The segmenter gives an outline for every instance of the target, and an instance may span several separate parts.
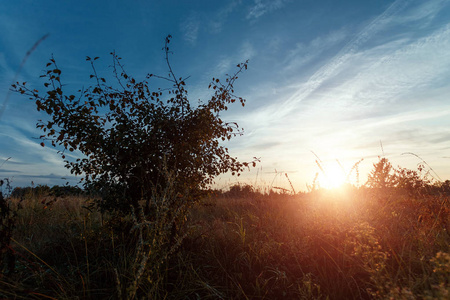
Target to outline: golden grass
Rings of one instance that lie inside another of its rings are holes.
[[[388,195],[381,195],[369,189],[349,189],[341,192],[324,191],[294,196],[274,197],[255,195],[246,199],[217,199],[215,206],[198,207],[192,217],[199,233],[194,248],[203,249],[197,263],[204,264],[204,277],[234,293],[227,295],[235,299],[256,298],[276,299],[285,297],[294,299],[303,298],[359,299],[364,298],[389,298],[391,294],[400,299],[410,293],[416,297],[436,297],[445,300],[450,290],[449,281],[450,265],[446,265],[447,279],[437,279],[432,262],[439,253],[445,258],[449,251],[449,199],[441,195],[414,198],[395,190]],[[387,203],[385,197],[391,199]],[[208,217],[211,221],[205,222]]]
[[[374,189],[349,187],[339,191],[317,191],[296,195],[247,193],[243,195],[227,195],[211,196],[192,208],[182,234],[184,238],[176,248],[167,248],[163,222],[158,230],[149,225],[141,226],[142,230],[130,230],[137,225],[131,220],[89,211],[84,207],[86,199],[81,197],[60,198],[49,206],[46,197],[30,197],[20,202],[12,244],[16,259],[15,273],[0,278],[0,297],[23,299],[109,299],[124,298],[135,299],[150,295],[154,298],[181,299],[438,299],[448,299],[450,291],[450,275],[449,196],[442,193],[412,194],[399,189]]]

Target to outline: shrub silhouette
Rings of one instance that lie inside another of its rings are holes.
[[[237,71],[231,76],[227,75],[224,83],[214,77],[209,87],[214,94],[208,100],[195,106],[189,101],[186,86],[186,78],[176,77],[169,60],[171,35],[165,39],[164,51],[169,73],[168,77],[148,74],[144,81],[138,81],[125,71],[120,57],[112,53],[115,86],[107,84],[106,79],[99,76],[95,68],[94,62],[98,57],[85,59],[92,65],[93,74],[89,76],[95,83],[88,88],[79,90],[79,96],[67,95],[61,79],[61,72],[53,56],[47,66],[47,70],[44,75],[46,92],[42,93],[35,89],[29,89],[25,82],[12,85],[15,91],[29,96],[35,102],[38,111],[43,111],[51,117],[49,121],[40,120],[36,126],[44,131],[42,146],[46,140],[56,147],[72,173],[83,176],[85,186],[99,190],[103,199],[98,202],[100,208],[110,211],[117,210],[128,213],[130,205],[137,208],[140,200],[147,200],[146,208],[149,209],[151,196],[166,187],[169,178],[174,181],[171,185],[179,195],[180,201],[184,203],[194,200],[201,189],[212,183],[215,176],[229,171],[238,174],[254,162],[241,162],[230,155],[228,149],[220,145],[220,141],[228,140],[235,136],[243,134],[243,130],[235,123],[224,122],[219,114],[235,102],[244,106],[245,99],[235,96],[233,86],[240,73],[247,68],[248,61],[237,65]],[[161,78],[172,86],[168,89],[160,88],[152,91],[149,81]],[[80,151],[85,157],[74,161],[65,155],[66,151]]]

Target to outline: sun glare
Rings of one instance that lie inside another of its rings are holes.
[[[338,188],[344,184],[346,180],[346,176],[345,173],[339,165],[333,166],[335,165],[331,165],[324,168],[323,172],[319,178],[319,182],[321,187],[328,189],[333,189]]]

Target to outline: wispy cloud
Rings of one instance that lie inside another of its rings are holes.
[[[450,27],[448,19],[450,0],[407,0],[375,1],[369,6],[361,3],[330,2],[326,8],[318,1],[256,0],[231,0],[216,4],[183,3],[174,7],[172,2],[155,6],[144,0],[131,8],[124,4],[111,11],[109,19],[95,18],[101,11],[101,6],[93,7],[88,15],[82,13],[89,1],[83,1],[75,12],[70,5],[47,5],[38,11],[18,0],[22,5],[3,2],[0,12],[0,70],[0,93],[5,91],[26,52],[38,38],[49,31],[52,35],[30,57],[20,79],[37,88],[32,79],[39,75],[50,53],[54,53],[63,70],[69,70],[64,78],[68,89],[75,89],[73,82],[80,83],[87,69],[72,63],[85,55],[102,55],[116,48],[127,60],[127,70],[135,74],[143,71],[144,65],[159,68],[160,47],[150,43],[169,31],[180,38],[185,47],[174,49],[177,59],[181,59],[181,72],[193,77],[188,81],[191,100],[207,99],[213,91],[206,89],[212,77],[233,73],[238,62],[250,58],[249,69],[236,84],[236,93],[248,100],[245,109],[230,108],[224,115],[227,121],[235,121],[247,130],[245,135],[230,142],[230,151],[243,160],[261,156],[265,170],[298,170],[312,181],[315,158],[309,150],[315,151],[323,160],[352,159],[354,164],[361,156],[375,158],[381,154],[379,140],[383,141],[385,153],[402,153],[408,151],[434,153],[436,157],[449,156],[442,151],[449,151],[448,133],[450,104],[448,104],[450,69]],[[35,111],[33,103],[14,94],[0,123],[0,157],[13,157],[0,169],[0,176],[11,176],[26,181],[21,175],[39,176],[43,174],[52,182],[68,172],[54,148],[38,146],[40,141],[31,139],[41,134],[35,127],[35,120],[44,117]],[[59,17],[43,23],[43,11]],[[142,12],[151,12],[145,23],[135,21],[142,18]],[[158,56],[148,57],[148,49],[156,49]],[[130,29],[138,27],[143,29],[137,32]],[[179,20],[175,24],[166,20]],[[116,38],[127,33],[125,38]]]
[[[430,1],[416,8],[410,8],[410,1],[396,1],[371,22],[326,63],[301,83],[294,85],[290,82],[282,84],[277,89],[284,92],[277,97],[284,97],[287,101],[265,106],[246,115],[242,115],[238,123],[250,129],[253,134],[248,135],[243,147],[250,148],[258,156],[258,148],[264,155],[265,166],[273,166],[283,157],[293,157],[292,149],[302,153],[304,149],[318,150],[324,159],[351,159],[354,163],[361,158],[373,159],[380,155],[379,140],[385,141],[386,153],[395,153],[398,157],[403,152],[413,150],[425,155],[444,156],[435,148],[429,151],[431,143],[438,144],[440,148],[445,149],[449,131],[432,124],[449,125],[450,104],[446,104],[444,87],[449,85],[444,79],[450,77],[450,24],[440,23],[422,27],[422,23],[415,25],[417,20],[430,21],[439,14],[444,1]],[[323,36],[309,43],[297,44],[284,61],[284,70],[296,70],[292,65],[301,66],[316,58],[312,55],[302,60],[302,56],[315,49],[321,52],[322,46],[330,49],[349,38],[350,31],[344,28],[327,36]],[[299,162],[296,167],[300,168],[306,164]],[[366,162],[366,169],[371,167],[371,162]],[[405,21],[412,22],[405,28]],[[420,34],[416,31],[418,27],[422,28]],[[436,95],[429,91],[437,90]],[[399,19],[405,20],[400,25]],[[248,152],[243,148],[243,155]],[[387,38],[386,31],[391,33]],[[320,54],[317,59],[323,59]]]
[[[3,173],[19,173],[19,171],[15,170],[1,169],[0,170],[0,174]]]
[[[284,71],[298,71],[301,67],[315,59],[320,58],[323,53],[333,47],[334,47],[344,41],[348,36],[348,32],[344,28],[338,29],[340,30],[335,30],[324,36],[319,36],[306,44],[301,42],[297,43],[295,48],[289,51],[287,56],[284,60],[283,64],[285,65]]]
[[[246,40],[238,47],[236,52],[229,55],[222,55],[216,59],[215,63],[211,63],[206,72],[203,72],[196,85],[190,87],[190,96],[194,99],[199,99],[206,100],[211,96],[213,91],[210,89],[205,89],[209,84],[213,77],[221,79],[225,82],[225,75],[227,74],[232,75],[236,70],[237,72],[236,65],[247,60],[251,60],[253,57],[257,55],[257,51],[253,45],[250,41]]]
[[[249,60],[255,56],[257,52],[252,43],[248,41],[244,41],[238,54],[238,62],[240,62],[245,60]]]
[[[279,9],[285,6],[287,2],[288,4],[289,0],[254,0],[254,3],[250,8],[246,18],[251,20],[253,19],[257,19],[261,17],[266,14]]]
[[[415,26],[422,28],[428,26],[433,19],[440,13],[442,8],[449,4],[449,0],[432,0],[430,1],[425,1],[420,5],[412,9],[408,12],[403,15],[396,18],[393,21],[400,24],[407,22],[414,22]],[[420,21],[420,23],[417,22]]]
[[[387,103],[391,105],[399,101],[408,101],[410,109],[416,101],[421,101],[417,96],[418,92],[426,87],[436,88],[443,84],[442,79],[444,75],[449,74],[450,62],[450,54],[446,50],[450,45],[450,25],[431,33],[427,36],[412,42],[400,40],[360,52],[352,54],[350,63],[342,65],[335,75],[327,78],[322,78],[322,85],[321,89],[333,95],[332,102],[338,105],[366,105],[370,109]],[[313,98],[327,101],[322,97],[317,95]]]
[[[417,41],[413,42],[404,34],[400,34],[398,39],[391,39],[384,44],[373,44],[373,38],[382,31],[386,31],[396,25],[395,19],[404,15],[414,15],[411,11],[406,10],[408,1],[397,0],[371,22],[332,58],[315,72],[305,81],[295,86],[289,83],[278,89],[284,89],[285,102],[281,105],[279,103],[263,107],[254,113],[255,120],[264,120],[268,124],[286,116],[300,107],[304,110],[306,104],[302,104],[305,100],[317,102],[325,97],[331,100],[328,96],[333,95],[332,103],[339,105],[348,105],[349,101],[356,101],[360,102],[392,99],[409,90],[431,80],[436,80],[445,70],[448,59],[447,49],[450,41],[447,28],[430,33]],[[301,53],[306,53],[305,49],[321,51],[320,45],[332,47],[345,39],[348,33],[343,29],[324,37],[318,38],[306,45],[298,44],[296,48],[292,50],[285,61],[284,71],[291,69],[293,65],[301,65],[312,59],[312,55],[303,59]],[[372,48],[365,45],[370,39]],[[429,53],[436,53],[432,58]],[[415,10],[418,15],[420,10]],[[288,93],[294,88],[294,92]]]
[[[237,46],[237,51],[228,55],[224,55],[220,57],[218,57],[217,61],[209,71],[204,73],[204,80],[209,82],[213,76],[223,76],[226,74],[231,74],[235,71],[236,64],[243,62],[243,61],[252,59],[257,53],[257,51],[251,42],[246,39],[238,48]]]
[[[223,27],[229,16],[241,3],[241,0],[236,0],[228,3],[215,14],[214,19],[210,21],[210,25],[209,27],[211,32],[216,34],[222,31]]]
[[[0,130],[2,154],[12,158],[4,165],[17,164],[17,170],[28,174],[40,174],[43,169],[57,173],[61,172],[62,170],[66,171],[64,167],[64,163],[61,158],[56,149],[49,147],[44,148],[39,145],[40,141],[38,140],[33,140],[21,131],[17,130],[15,126],[1,125]],[[79,158],[70,153],[69,153],[65,156],[73,158]],[[12,150],[9,146],[10,144],[15,146]]]
[[[184,40],[188,42],[190,44],[194,46],[196,42],[198,37],[200,25],[200,22],[198,14],[194,12],[191,12],[187,18],[182,22],[180,26],[180,30],[182,31]]]
[[[286,102],[283,107],[287,109],[280,113],[284,114],[288,113],[296,103],[301,102],[319,88],[325,81],[339,72],[339,68],[349,61],[358,50],[361,45],[370,39],[372,35],[373,35],[385,27],[392,16],[400,11],[405,5],[405,1],[397,0],[382,13],[381,15],[376,18],[353,39],[346,45],[341,50],[333,59],[313,74],[305,84],[294,94]]]

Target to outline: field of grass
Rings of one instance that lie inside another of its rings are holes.
[[[17,299],[450,299],[450,237],[449,233],[450,193],[444,189],[347,187],[333,191],[319,190],[294,195],[274,193],[265,194],[253,192],[252,188],[234,189],[234,192],[211,194],[190,209],[178,235],[171,235],[173,223],[163,204],[155,218],[147,222],[139,222],[132,217],[106,214],[87,208],[90,200],[87,196],[73,196],[59,197],[29,193],[21,198],[8,199],[11,210],[9,217],[2,215],[2,235],[7,231],[6,219],[14,219],[14,227],[9,244],[2,243],[2,274],[0,278],[0,298]]]

